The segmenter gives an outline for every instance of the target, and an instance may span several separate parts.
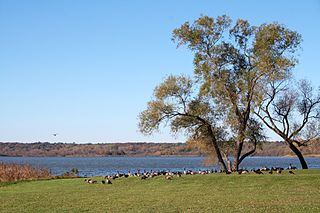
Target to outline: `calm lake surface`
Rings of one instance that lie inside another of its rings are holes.
[[[60,175],[65,172],[69,171],[73,168],[78,168],[80,176],[102,176],[116,173],[117,171],[122,172],[137,172],[139,169],[142,173],[144,170],[149,171],[151,170],[156,171],[160,170],[175,171],[183,171],[184,168],[196,171],[207,169],[220,169],[216,166],[204,166],[203,163],[204,157],[0,157],[0,162],[24,164],[29,164],[35,167],[47,168],[55,175]],[[270,167],[280,167],[287,168],[290,163],[298,168],[301,168],[297,158],[287,157],[249,157],[251,158],[246,158],[240,166],[240,168],[252,169],[253,168],[260,168],[265,166]],[[320,158],[316,157],[309,157],[311,158],[306,158],[309,168],[320,168]]]

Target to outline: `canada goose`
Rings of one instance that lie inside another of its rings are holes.
[[[282,170],[277,170],[277,173],[280,174],[281,174]]]
[[[100,182],[103,184],[107,183],[103,180]]]
[[[263,174],[263,172],[259,170],[255,170],[253,171],[257,174]]]
[[[297,169],[294,165],[293,167],[291,163],[290,163],[288,168],[286,169],[291,170]]]
[[[194,175],[194,172],[191,170],[185,170],[185,168],[183,173],[186,175]]]
[[[172,176],[169,175],[164,178],[167,180],[172,180]]]
[[[158,176],[158,174],[156,173],[151,173],[150,176],[152,178]]]
[[[108,178],[106,181],[107,184],[112,184],[112,183]]]
[[[143,180],[147,179],[147,176],[143,175],[141,176],[141,180]]]
[[[289,174],[296,174],[292,171],[289,171]]]
[[[95,180],[89,179],[88,182],[89,184],[93,184],[98,182]]]
[[[205,171],[201,171],[200,174],[203,175],[207,174],[207,172]]]

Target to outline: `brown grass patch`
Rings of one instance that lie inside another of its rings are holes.
[[[51,176],[50,172],[46,169],[42,168],[35,168],[29,165],[12,164],[4,163],[0,163],[0,182],[9,182],[23,180],[30,180],[43,179],[51,177]]]

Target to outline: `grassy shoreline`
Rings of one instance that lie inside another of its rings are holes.
[[[85,183],[83,178],[71,179],[57,179],[37,181],[24,181],[0,187],[0,212],[320,212],[320,170],[296,170],[294,175],[290,175],[287,171],[283,174],[271,174],[259,175],[253,174],[233,175],[217,174],[174,177],[172,181],[166,180],[163,176],[145,180],[135,177],[115,179],[111,185],[100,184],[102,177],[94,177],[98,184],[91,184]]]

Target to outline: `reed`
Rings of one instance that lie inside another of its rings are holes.
[[[36,168],[29,165],[24,165],[8,163],[0,163],[0,182],[9,182],[23,180],[30,180],[43,179],[51,177],[51,176],[50,172],[46,169],[42,168]]]

